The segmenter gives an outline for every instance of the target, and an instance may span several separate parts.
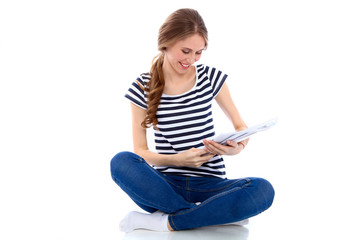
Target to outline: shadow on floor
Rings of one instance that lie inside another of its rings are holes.
[[[183,231],[169,232],[158,232],[143,230],[136,230],[132,232],[126,234],[121,240],[135,240],[139,239],[154,240],[185,240],[189,239],[194,240],[194,239],[199,240],[244,240],[248,239],[249,234],[249,230],[245,227],[241,226],[219,226],[215,227],[206,227],[195,229]]]

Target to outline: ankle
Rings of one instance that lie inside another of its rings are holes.
[[[174,231],[170,225],[169,220],[167,223],[167,227],[169,231]]]

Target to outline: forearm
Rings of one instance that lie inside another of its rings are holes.
[[[229,119],[231,121],[233,126],[236,131],[240,131],[248,128],[245,122],[242,118],[230,95],[230,93],[229,89],[226,84],[224,84],[220,92],[215,99],[225,114]]]
[[[239,125],[239,122],[236,126],[235,124],[234,127],[235,131],[241,131],[246,129],[249,127],[245,124],[246,123],[242,121]]]
[[[155,166],[177,166],[177,154],[161,154],[153,152],[147,149],[135,149],[135,153],[140,156],[149,164]]]
[[[214,154],[206,154],[210,152],[203,149],[192,148],[181,153],[175,154],[160,154],[156,153],[144,148],[134,152],[146,160],[145,161],[151,165],[158,166],[176,166],[195,167],[199,167],[203,164],[207,162],[214,157]]]
[[[243,119],[235,106],[236,105],[233,105],[233,109],[230,110],[231,113],[229,114],[228,115],[229,120],[231,121],[235,130],[238,131],[244,130],[248,128],[248,127],[244,120]]]

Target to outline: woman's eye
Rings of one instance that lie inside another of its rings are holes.
[[[190,54],[191,51],[183,50],[181,51],[185,54]],[[199,51],[194,53],[197,55],[201,55],[202,53],[202,51]]]

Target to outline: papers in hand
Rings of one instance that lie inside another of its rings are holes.
[[[275,118],[270,120],[241,131],[228,133],[223,133],[214,137],[213,141],[214,141],[221,144],[226,145],[227,140],[235,141],[236,142],[240,142],[246,139],[252,135],[258,132],[263,131],[269,129],[274,126],[277,122],[277,118]]]

